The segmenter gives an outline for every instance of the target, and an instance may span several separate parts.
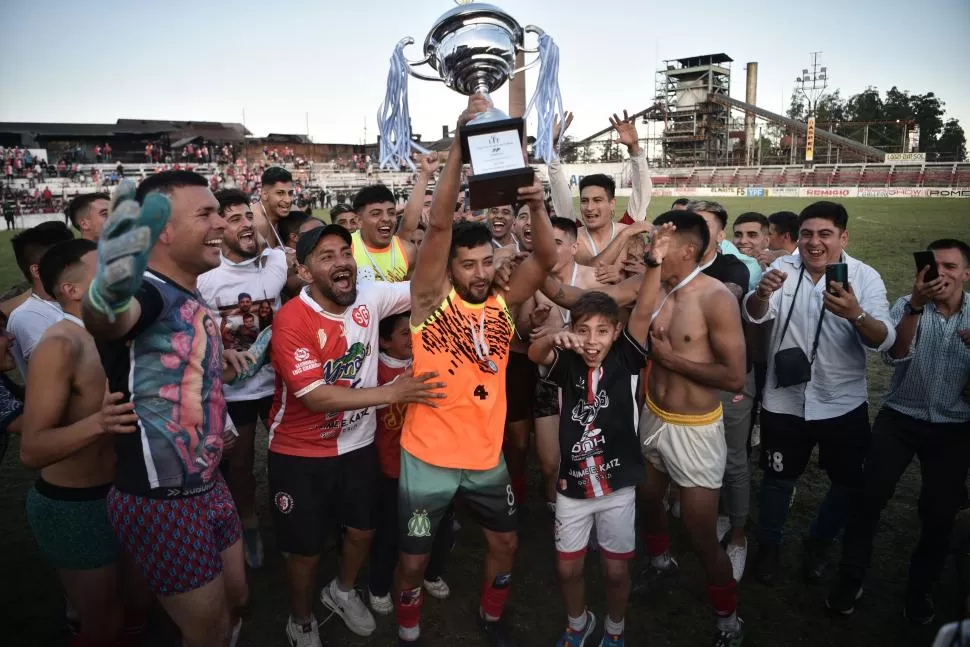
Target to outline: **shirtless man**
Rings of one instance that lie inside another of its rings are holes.
[[[510,248],[519,252],[519,242],[512,230],[516,214],[514,205],[504,205],[490,208],[487,213],[487,221],[493,237],[493,243],[496,248]]]
[[[580,182],[580,205],[585,227],[579,235],[579,248],[575,259],[581,264],[592,265],[595,258],[604,251],[619,233],[625,229],[627,225],[615,222],[615,181],[609,176],[602,174],[584,176]]]
[[[552,229],[542,201],[542,188],[538,183],[519,190],[519,199],[530,204],[535,252],[516,266],[505,295],[496,294],[494,255],[490,232],[483,224],[463,222],[452,227],[452,205],[456,204],[461,172],[459,140],[456,136],[436,189],[429,226],[411,282],[414,373],[437,371],[446,383],[446,396],[435,408],[420,404],[410,405],[402,432],[399,512],[402,523],[397,585],[398,595],[397,613],[399,645],[413,645],[420,640],[421,586],[436,528],[455,495],[460,494],[484,527],[487,546],[479,619],[490,645],[505,647],[516,645],[499,622],[510,591],[512,563],[517,544],[515,498],[501,452],[507,400],[503,397],[514,317],[520,306],[532,296],[556,260]],[[459,128],[492,105],[490,101],[476,94],[459,119]]]
[[[27,518],[41,552],[57,571],[64,590],[80,622],[80,631],[71,645],[108,645],[120,639],[123,615],[118,573],[119,547],[108,518],[106,497],[114,477],[114,435],[135,432],[133,405],[121,402],[121,393],[105,394],[105,375],[95,343],[80,320],[82,300],[96,268],[96,243],[83,238],[62,242],[50,248],[39,263],[39,275],[47,293],[54,296],[63,309],[63,319],[45,330],[31,356],[21,442],[21,460],[26,467],[40,470],[40,476],[27,495]]]
[[[254,209],[258,230],[271,248],[284,246],[282,240],[277,231],[279,221],[288,217],[294,197],[293,181],[290,172],[281,167],[274,166],[266,169],[261,176],[260,200]]]
[[[663,499],[669,480],[681,487],[681,516],[691,543],[706,572],[709,595],[718,616],[714,647],[735,647],[741,644],[744,626],[736,614],[737,594],[730,561],[717,539],[716,526],[720,489],[725,469],[727,451],[719,391],[738,391],[745,385],[745,347],[737,298],[719,281],[701,273],[699,264],[709,244],[710,233],[704,219],[695,213],[677,211],[660,215],[653,224],[673,223],[678,228],[663,263],[660,280],[666,290],[654,310],[649,349],[652,363],[639,431],[647,464],[647,483],[643,490],[647,547],[651,570],[662,573],[678,568],[669,551],[669,537]]]
[[[536,387],[536,398],[534,408],[536,449],[542,473],[546,501],[552,504],[556,499],[556,485],[559,468],[559,390],[556,385],[540,378]],[[557,249],[557,262],[550,274],[563,284],[585,290],[599,289],[600,284],[595,278],[595,271],[592,267],[580,265],[575,259],[578,248],[576,222],[562,217],[553,217],[551,221]],[[561,331],[570,325],[570,312],[568,308],[561,308],[540,291],[523,308],[516,326],[522,336],[530,335],[533,340]]]

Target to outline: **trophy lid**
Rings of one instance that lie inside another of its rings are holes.
[[[452,33],[461,26],[480,22],[490,24],[499,25],[507,29],[514,37],[515,41],[521,44],[524,37],[521,27],[513,17],[499,7],[487,3],[472,2],[464,4],[460,4],[443,14],[436,22],[430,31],[424,43],[424,54],[433,60],[436,48],[448,34]]]

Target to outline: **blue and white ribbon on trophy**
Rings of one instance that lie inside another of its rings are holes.
[[[559,155],[559,145],[554,139],[554,126],[557,120],[562,124],[563,131],[559,133],[559,143],[566,129],[564,108],[558,81],[559,57],[559,48],[548,34],[542,33],[539,37],[539,53],[540,69],[536,89],[523,118],[527,118],[535,107],[537,111],[537,129],[535,145],[535,157],[549,163],[557,159]]]
[[[411,158],[412,150],[426,155],[429,151],[412,140],[411,136],[408,91],[409,65],[403,53],[404,48],[408,43],[406,39],[398,43],[391,57],[385,99],[378,111],[377,120],[380,137],[380,168],[392,168],[397,169],[406,164],[413,172],[417,168]]]

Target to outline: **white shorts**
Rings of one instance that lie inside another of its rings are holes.
[[[636,487],[626,487],[604,496],[588,499],[576,499],[557,493],[556,508],[555,541],[559,559],[577,559],[585,554],[592,529],[595,524],[599,549],[604,556],[611,559],[631,559],[635,554],[635,511]]]
[[[639,427],[640,442],[644,456],[659,471],[668,473],[672,481],[681,487],[700,487],[717,490],[721,487],[726,464],[727,451],[722,406],[709,414],[701,415],[690,415],[674,414],[659,409],[648,397],[642,412]]]

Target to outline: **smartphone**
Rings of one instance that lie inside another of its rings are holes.
[[[835,264],[828,264],[826,267],[826,289],[830,291],[829,284],[832,282],[840,283],[844,289],[848,289],[848,268],[846,263],[837,263]]]
[[[916,266],[917,274],[925,267],[931,268],[927,272],[924,278],[925,282],[933,281],[939,277],[935,256],[933,251],[927,250],[914,252],[914,258]]]

